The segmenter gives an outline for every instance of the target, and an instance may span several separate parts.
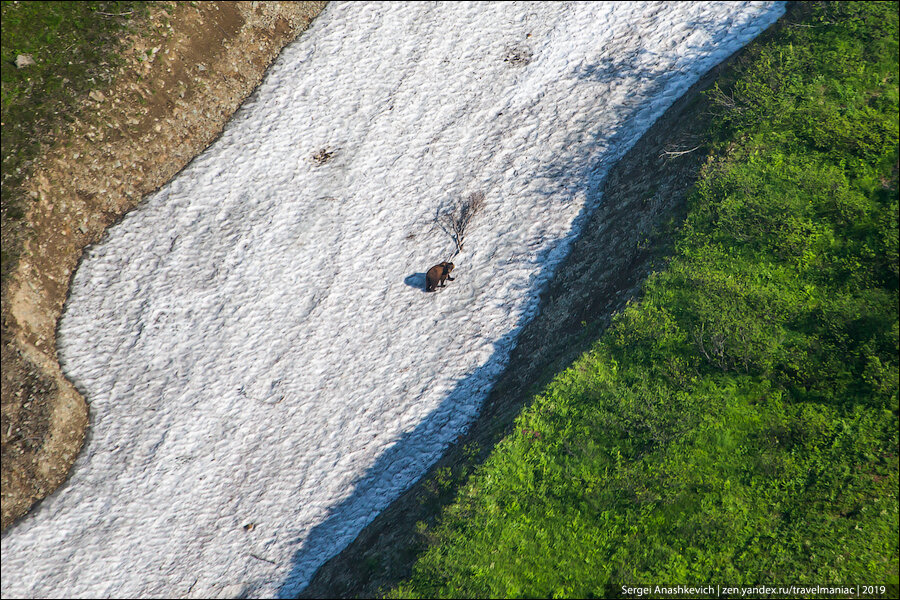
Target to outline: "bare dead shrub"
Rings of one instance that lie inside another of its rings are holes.
[[[456,246],[454,256],[462,252],[465,237],[476,214],[482,211],[486,203],[484,192],[478,191],[470,194],[463,200],[459,200],[449,206],[445,205],[439,208],[435,220],[439,227],[452,238]]]

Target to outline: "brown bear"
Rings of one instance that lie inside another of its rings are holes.
[[[430,268],[426,274],[426,292],[435,291],[439,283],[441,288],[445,286],[445,280],[454,281],[454,278],[450,277],[450,273],[454,268],[454,264],[451,262],[443,262]]]

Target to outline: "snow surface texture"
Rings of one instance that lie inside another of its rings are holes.
[[[67,484],[3,538],[2,595],[75,597],[288,596],[307,585],[317,567],[348,544],[362,528],[427,469],[472,420],[506,362],[520,327],[536,312],[538,293],[564,255],[586,214],[598,204],[601,181],[609,168],[689,85],[784,14],[782,3],[620,3],[331,4],[302,37],[284,50],[260,87],[229,123],[220,139],[90,249],[76,274],[60,331],[60,354],[67,373],[91,401],[91,434]],[[424,293],[424,270],[452,256],[453,242],[433,222],[440,205],[482,190],[488,204],[473,224],[451,284],[433,294]],[[321,164],[312,157],[324,148],[333,155]]]

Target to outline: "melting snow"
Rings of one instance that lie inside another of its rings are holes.
[[[586,213],[600,202],[598,189],[607,170],[698,77],[754,37],[785,12],[781,2],[519,4],[332,3],[299,40],[288,46],[218,141],[89,250],[75,278],[60,329],[60,353],[66,372],[90,399],[92,423],[88,441],[66,485],[2,538],[2,596],[270,596],[295,594],[308,583],[316,568],[350,542],[362,528],[427,469],[476,416],[481,403],[507,360],[518,330],[536,311],[538,293],[566,252]],[[452,255],[453,243],[433,222],[439,206],[480,190],[488,203],[473,224],[451,284],[431,295],[423,291],[425,270]]]

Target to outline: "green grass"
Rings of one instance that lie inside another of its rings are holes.
[[[25,215],[27,201],[22,195],[21,185],[42,144],[49,141],[77,116],[75,112],[78,100],[94,89],[102,89],[109,85],[120,62],[119,36],[128,29],[134,17],[147,13],[146,2],[55,2],[39,1],[17,2],[3,1],[2,6],[2,33],[0,37],[0,58],[3,62],[0,80],[0,111],[2,115],[2,203],[3,249],[2,272],[5,278],[15,254],[6,245],[15,245],[10,233]],[[18,70],[15,64],[18,54],[31,54],[37,63]]]
[[[519,417],[515,431],[498,445],[433,529],[422,528],[428,543],[409,580],[390,593],[395,597],[597,597],[620,595],[623,584],[815,584],[898,583],[898,337],[898,15],[894,3],[805,3],[768,42],[755,44],[708,97],[719,114],[711,136],[716,146],[694,194],[670,264],[647,280],[642,300],[629,305],[591,349],[551,383]]]

